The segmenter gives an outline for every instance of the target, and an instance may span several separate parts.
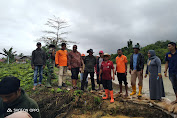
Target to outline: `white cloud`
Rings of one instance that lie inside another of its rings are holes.
[[[118,48],[124,47],[129,39],[133,40],[134,44],[138,42],[143,46],[148,44],[153,43],[158,40],[167,40],[177,41],[177,27],[176,23],[177,19],[177,1],[175,0],[140,0],[119,0],[115,1],[105,0],[62,0],[8,0],[4,1],[0,1],[0,20],[1,18],[0,27],[0,53],[3,48],[10,48],[12,45],[18,53],[23,53],[27,55],[30,55],[32,51],[36,48],[36,44],[35,40],[43,35],[41,31],[46,29],[46,26],[44,26],[48,18],[52,18],[53,14],[69,21],[68,22],[70,26],[67,30],[72,32],[66,37],[70,40],[79,42],[78,48],[81,53],[85,53],[89,48],[93,48],[96,55],[99,50],[103,50],[109,53],[115,53]]]

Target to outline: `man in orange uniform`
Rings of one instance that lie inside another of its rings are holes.
[[[124,56],[121,49],[119,49],[117,50],[118,56],[116,58],[116,62],[117,66],[116,64],[116,70],[115,75],[117,71],[117,77],[119,82],[120,90],[119,94],[123,93],[122,92],[122,81],[124,81],[125,88],[126,92],[125,97],[129,96],[128,95],[128,86],[126,85],[128,85],[126,76],[127,74],[127,61],[128,63],[127,58],[125,55]]]
[[[56,53],[55,60],[55,62],[57,66],[58,69],[59,67],[59,75],[58,82],[58,86],[59,88],[63,87],[61,86],[66,87],[66,83],[65,85],[66,80],[67,66],[67,54],[66,45],[67,44],[63,43],[61,45],[62,47],[60,51],[59,49]]]

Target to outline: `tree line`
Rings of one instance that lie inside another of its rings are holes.
[[[162,64],[166,63],[165,62],[165,55],[168,51],[168,50],[167,46],[169,42],[172,42],[168,40],[164,41],[158,41],[153,44],[150,44],[144,47],[141,47],[140,49],[140,53],[142,53],[143,54],[145,59],[145,63],[147,62],[148,58],[147,54],[149,50],[155,50],[156,54],[156,56],[158,56],[161,60]],[[127,56],[128,62],[130,62],[130,57],[133,53],[133,41],[131,41],[131,38],[128,42],[127,40],[127,46],[122,48],[121,48],[123,52],[124,55]],[[115,58],[119,55],[117,54],[111,54],[111,61],[113,61],[113,63],[117,63],[116,62]],[[135,44],[140,46],[140,44],[139,43]]]

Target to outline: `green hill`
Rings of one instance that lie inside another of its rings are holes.
[[[168,40],[166,41],[158,41],[153,44],[150,44],[144,47],[141,47],[140,53],[142,53],[144,55],[145,59],[145,63],[146,63],[148,58],[147,54],[149,50],[155,50],[156,54],[161,60],[164,65],[165,61],[165,55],[168,51],[168,50],[167,46],[169,42],[172,42]],[[133,43],[130,39],[127,43],[127,47],[122,48],[123,53],[126,57],[127,55],[128,62],[130,62],[130,57],[133,53]],[[116,62],[115,59],[117,56],[117,54],[111,54],[111,61],[115,62],[114,63]],[[138,42],[137,45],[140,45]]]

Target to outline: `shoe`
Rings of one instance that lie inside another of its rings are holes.
[[[35,86],[31,89],[35,90],[36,88],[36,86]]]
[[[109,90],[107,89],[105,89],[105,93],[106,97],[102,97],[103,100],[105,100],[109,98]]]
[[[67,87],[65,83],[62,83],[63,88],[64,87]]]
[[[129,95],[131,96],[136,94],[136,86],[132,86],[132,93]]]
[[[114,103],[113,91],[114,90],[110,91],[110,94],[111,98],[110,103]]]
[[[62,87],[63,86],[59,86],[57,87],[61,89]]]
[[[139,90],[138,97],[141,97],[142,95],[142,86],[139,86]]]

